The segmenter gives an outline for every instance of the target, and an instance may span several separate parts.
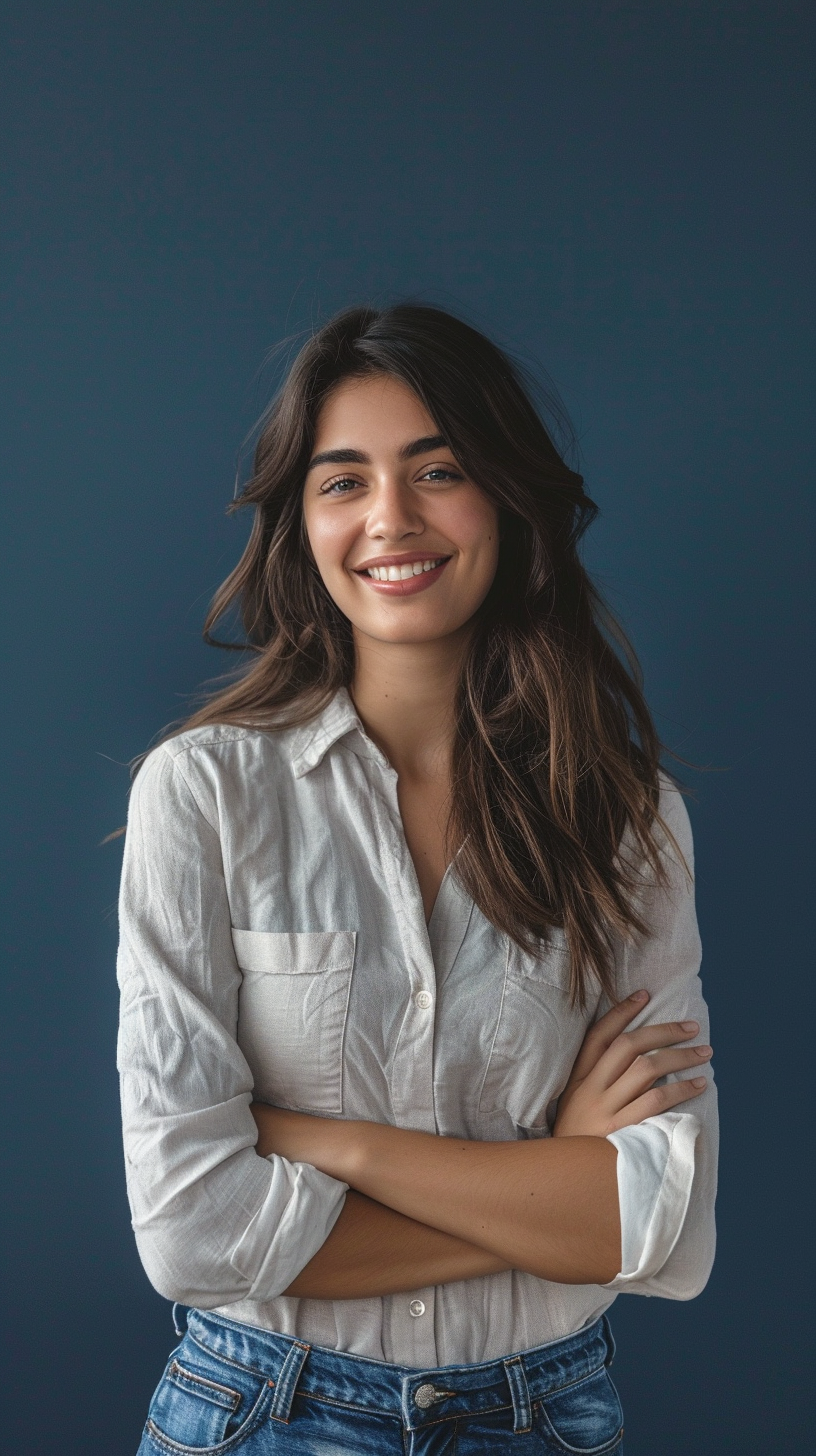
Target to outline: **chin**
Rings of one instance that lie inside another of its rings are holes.
[[[390,623],[359,623],[352,623],[355,631],[374,641],[396,645],[415,645],[430,644],[450,637],[461,630],[465,623],[444,623],[404,624],[396,622]]]

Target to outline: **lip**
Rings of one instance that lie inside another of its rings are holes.
[[[449,558],[451,553],[440,551],[435,552],[426,550],[425,551],[396,554],[387,554],[368,559],[352,569],[357,573],[364,572],[374,567],[383,567],[396,566],[443,557]]]
[[[440,577],[451,558],[447,557],[436,567],[429,571],[402,580],[385,582],[374,579],[366,574],[368,567],[379,566],[400,565],[415,561],[430,559],[427,555],[420,556],[416,554],[410,556],[377,558],[354,570],[363,583],[378,594],[389,596],[399,596],[414,595],[427,589],[435,583]]]

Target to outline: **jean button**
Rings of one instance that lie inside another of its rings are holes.
[[[425,1314],[426,1308],[425,1303],[420,1299],[414,1299],[409,1304],[409,1312],[412,1317],[418,1318]]]
[[[414,1395],[414,1403],[421,1409],[425,1410],[431,1407],[434,1403],[437,1397],[437,1393],[435,1387],[431,1384],[422,1384],[416,1391]]]

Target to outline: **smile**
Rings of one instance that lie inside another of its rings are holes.
[[[438,579],[450,558],[446,557],[417,558],[411,561],[393,562],[357,569],[357,576],[381,595],[412,595],[429,587]]]
[[[431,558],[396,565],[380,566],[373,566],[366,569],[365,574],[378,581],[393,581],[406,580],[412,576],[416,576],[440,566],[445,558]]]

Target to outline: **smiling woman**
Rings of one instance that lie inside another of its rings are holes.
[[[304,518],[312,553],[328,591],[357,631],[390,642],[427,641],[430,632],[437,637],[457,632],[473,619],[493,582],[498,559],[498,513],[496,507],[462,470],[422,403],[406,384],[386,374],[340,383],[323,406],[317,423],[316,452],[308,467],[304,497]],[[333,442],[364,439],[369,449],[333,448]],[[356,467],[338,476],[336,466],[353,462]],[[383,542],[396,548],[382,552]],[[440,590],[425,596],[435,584]]]
[[[632,668],[612,647],[614,631],[578,557],[578,540],[595,512],[579,477],[562,459],[509,360],[477,331],[437,309],[408,305],[346,311],[307,342],[269,414],[241,503],[256,509],[246,554],[214,600],[206,630],[238,601],[254,658],[246,672],[147,757],[134,784],[122,885],[120,1064],[130,1197],[140,1254],[157,1289],[189,1308],[187,1329],[152,1402],[141,1451],[470,1452],[513,1450],[522,1432],[529,1451],[619,1452],[622,1415],[606,1368],[613,1352],[605,1312],[619,1290],[689,1299],[705,1284],[712,1258],[717,1109],[711,1079],[692,1074],[708,1061],[687,817],[677,790],[659,768],[659,746]]]

